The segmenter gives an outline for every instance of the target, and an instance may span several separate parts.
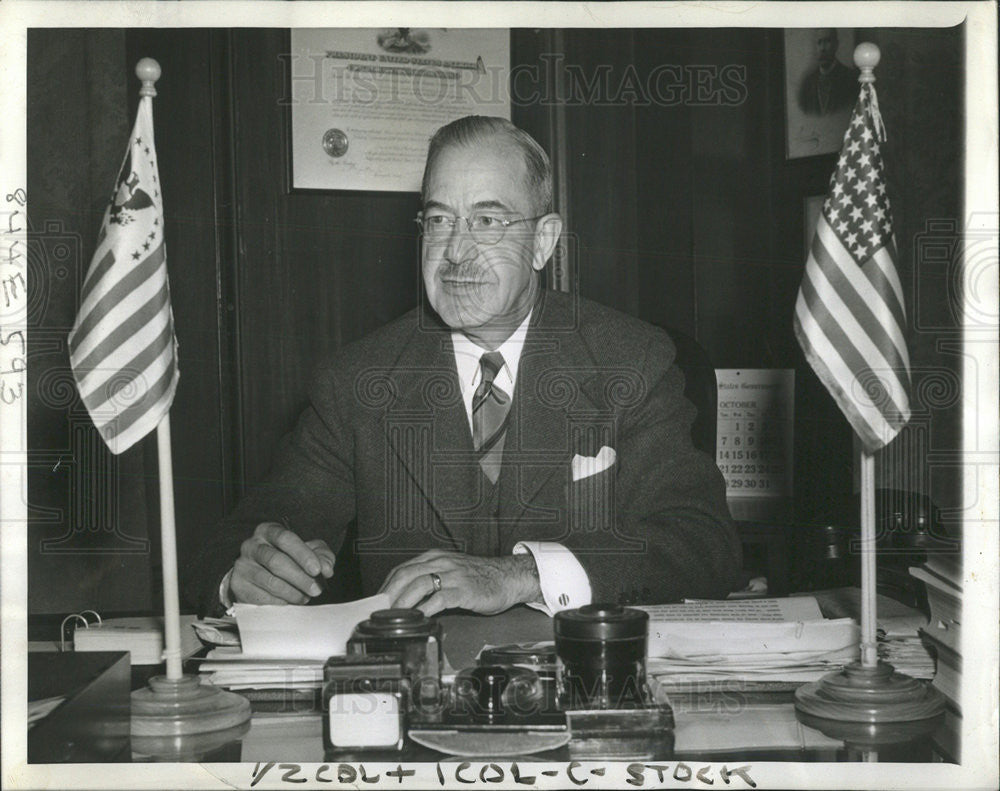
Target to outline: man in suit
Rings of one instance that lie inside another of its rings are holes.
[[[531,137],[502,118],[466,117],[441,128],[431,141],[422,187],[422,271],[427,303],[320,364],[310,391],[310,403],[292,434],[284,439],[269,478],[252,490],[206,545],[192,573],[204,610],[219,602],[304,603],[320,593],[319,579],[336,573],[336,555],[349,523],[357,522],[357,552],[364,594],[385,591],[395,607],[419,607],[429,614],[454,607],[492,615],[522,602],[550,612],[599,600],[631,603],[726,595],[739,571],[739,543],[725,503],[723,480],[711,458],[693,448],[689,432],[695,409],[682,397],[683,377],[673,364],[674,347],[663,331],[594,303],[542,288],[541,274],[562,232],[562,219],[552,211],[549,157]]]
[[[836,56],[839,45],[838,35],[836,29],[820,29],[815,32],[815,45],[818,64],[816,68],[805,75],[800,85],[798,96],[799,107],[805,114],[822,116],[852,107],[859,93],[858,77],[857,72],[840,62]]]

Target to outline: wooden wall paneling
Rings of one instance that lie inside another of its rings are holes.
[[[223,346],[229,304],[221,292],[222,281],[220,239],[231,225],[225,166],[229,145],[224,74],[225,32],[202,29],[135,29],[128,32],[127,47],[131,93],[137,95],[138,81],[130,74],[140,57],[154,57],[163,68],[154,104],[157,155],[164,205],[167,257],[181,377],[171,412],[176,520],[181,565],[196,548],[201,534],[219,520],[234,503],[229,483],[233,475],[233,422],[234,394],[224,376],[228,368]],[[149,440],[149,491],[152,503],[157,501],[155,441]],[[159,569],[159,543],[154,540],[153,567]]]
[[[565,81],[565,31],[549,29],[512,29],[510,38],[512,74],[508,85],[511,97],[511,119],[514,124],[531,134],[549,154],[553,177],[553,208],[562,216],[565,230],[571,230],[574,221],[568,196],[569,172],[564,133],[566,122],[564,104],[554,100],[554,85]],[[555,250],[545,273],[546,287],[571,291],[577,284],[574,256],[569,255],[570,243],[565,236]]]
[[[240,242],[236,257],[235,318],[239,340],[238,377],[243,406],[242,422],[244,483],[260,480],[266,468],[273,443],[291,426],[289,387],[303,386],[304,366],[293,353],[284,354],[280,344],[295,318],[289,294],[294,286],[279,256],[275,238],[276,207],[285,186],[281,155],[283,115],[274,97],[279,95],[280,73],[276,57],[288,34],[281,31],[239,31],[233,33],[231,54],[233,79],[234,146],[236,207]],[[270,433],[262,450],[261,433]]]
[[[794,307],[805,264],[803,201],[807,196],[826,195],[831,174],[836,165],[837,153],[791,160],[785,159],[785,143],[783,29],[768,30],[767,61],[768,87],[771,98],[768,104],[768,127],[770,131],[768,149],[771,182],[769,211],[771,220],[768,226],[772,247],[768,311],[771,317],[771,329],[767,339],[771,357],[785,367],[802,364],[808,368],[791,328]]]
[[[709,90],[695,88],[691,113],[693,226],[692,236],[697,335],[711,351],[717,367],[745,367],[765,361],[769,319],[768,313],[769,221],[770,162],[766,150],[766,123],[769,94],[765,66],[766,30],[721,30],[691,31],[691,41],[698,54],[698,67],[705,72],[699,83]],[[742,83],[742,90],[727,90],[725,81]]]
[[[768,80],[767,125],[771,131],[768,142],[770,181],[769,230],[771,241],[766,310],[769,319],[766,336],[767,365],[794,369],[795,381],[793,458],[794,462],[793,511],[786,538],[794,588],[808,589],[812,581],[809,576],[818,560],[809,524],[840,523],[852,485],[853,457],[852,432],[835,403],[803,356],[792,329],[795,302],[805,268],[803,199],[808,196],[825,194],[838,156],[833,154],[791,160],[785,159],[784,70],[783,29],[767,30],[765,67]]]
[[[219,416],[221,448],[223,511],[229,513],[243,492],[244,471],[243,396],[239,386],[240,335],[237,321],[238,289],[238,252],[240,248],[240,231],[237,219],[237,203],[236,186],[238,174],[234,148],[235,135],[235,112],[233,104],[232,31],[214,30],[210,40],[211,97],[213,112],[213,160],[216,243],[217,303],[217,347],[219,351]]]
[[[632,100],[635,82],[633,31],[626,29],[583,30],[575,29],[564,31],[567,95],[562,99],[565,109],[568,192],[572,225],[567,231],[573,238],[567,248],[576,259],[574,271],[578,273],[579,294],[634,315],[638,314],[639,294],[636,212],[636,152],[634,107]]]
[[[645,29],[635,31],[635,59],[642,81],[650,85],[651,101],[636,109],[636,145],[635,160],[637,199],[637,235],[639,262],[639,316],[652,323],[677,329],[691,336],[696,336],[695,270],[692,255],[694,217],[691,121],[692,105],[688,99],[687,76],[698,57],[689,39],[689,31],[672,29]]]
[[[247,483],[258,481],[268,469],[276,442],[291,426],[305,402],[310,371],[321,356],[370,332],[418,303],[419,276],[415,217],[420,205],[417,194],[331,191],[288,191],[288,108],[280,99],[289,92],[279,56],[288,52],[289,33],[278,30],[241,30],[233,33],[233,90],[236,124],[235,152],[240,240],[237,318],[240,336],[240,377],[243,405],[244,464]]]
[[[882,453],[877,466],[879,484],[930,494],[936,503],[946,509],[947,528],[957,532],[961,527],[961,466],[954,461],[961,449],[961,299],[955,274],[959,260],[957,238],[969,220],[962,206],[964,161],[964,53],[965,29],[964,25],[938,29],[878,29],[862,31],[858,38],[878,43],[883,56],[875,72],[880,108],[888,135],[884,148],[899,257],[898,266],[906,299],[910,326],[907,338],[912,370],[911,422],[892,446]]]
[[[28,531],[28,614],[61,614],[91,607],[103,612],[145,610],[151,605],[150,548],[143,480],[148,473],[141,446],[114,457],[105,447],[81,402],[69,366],[67,340],[79,303],[79,292],[96,243],[102,217],[127,145],[132,119],[128,114],[127,92],[135,85],[125,55],[125,36],[122,30],[33,29],[28,31],[27,80],[27,136],[28,250],[26,276],[30,282],[27,349]],[[50,640],[52,633],[37,635]]]
[[[754,30],[748,100],[753,106],[753,135],[763,171],[759,173],[758,209],[748,211],[760,225],[752,271],[763,286],[763,293],[754,292],[754,300],[747,299],[747,309],[756,312],[757,333],[749,333],[757,352],[745,346],[736,366],[793,368],[795,372],[794,477],[793,514],[787,544],[792,565],[812,562],[801,525],[839,508],[850,493],[852,462],[851,432],[835,404],[802,355],[792,329],[794,306],[805,265],[803,197],[825,193],[837,155],[786,160],[785,150],[783,30]]]

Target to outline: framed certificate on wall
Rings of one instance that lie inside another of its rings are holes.
[[[287,73],[290,85],[286,97],[291,103],[291,187],[295,189],[390,191],[418,191],[429,140],[435,129],[455,119],[470,114],[510,117],[510,35],[508,29],[369,28],[325,29],[293,29]]]

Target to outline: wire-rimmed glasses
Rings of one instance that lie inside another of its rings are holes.
[[[464,220],[471,236],[480,245],[495,245],[501,241],[508,227],[517,223],[536,221],[545,215],[523,218],[512,218],[489,212],[478,212],[466,217],[437,213],[426,214],[422,212],[414,219],[422,231],[427,242],[436,243],[447,241],[451,236],[456,224],[459,220]]]

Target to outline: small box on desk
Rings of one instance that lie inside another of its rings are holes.
[[[28,703],[62,697],[66,699],[28,731],[27,755],[29,763],[81,763],[130,761],[131,756],[130,733],[130,660],[127,652],[28,652]]]

